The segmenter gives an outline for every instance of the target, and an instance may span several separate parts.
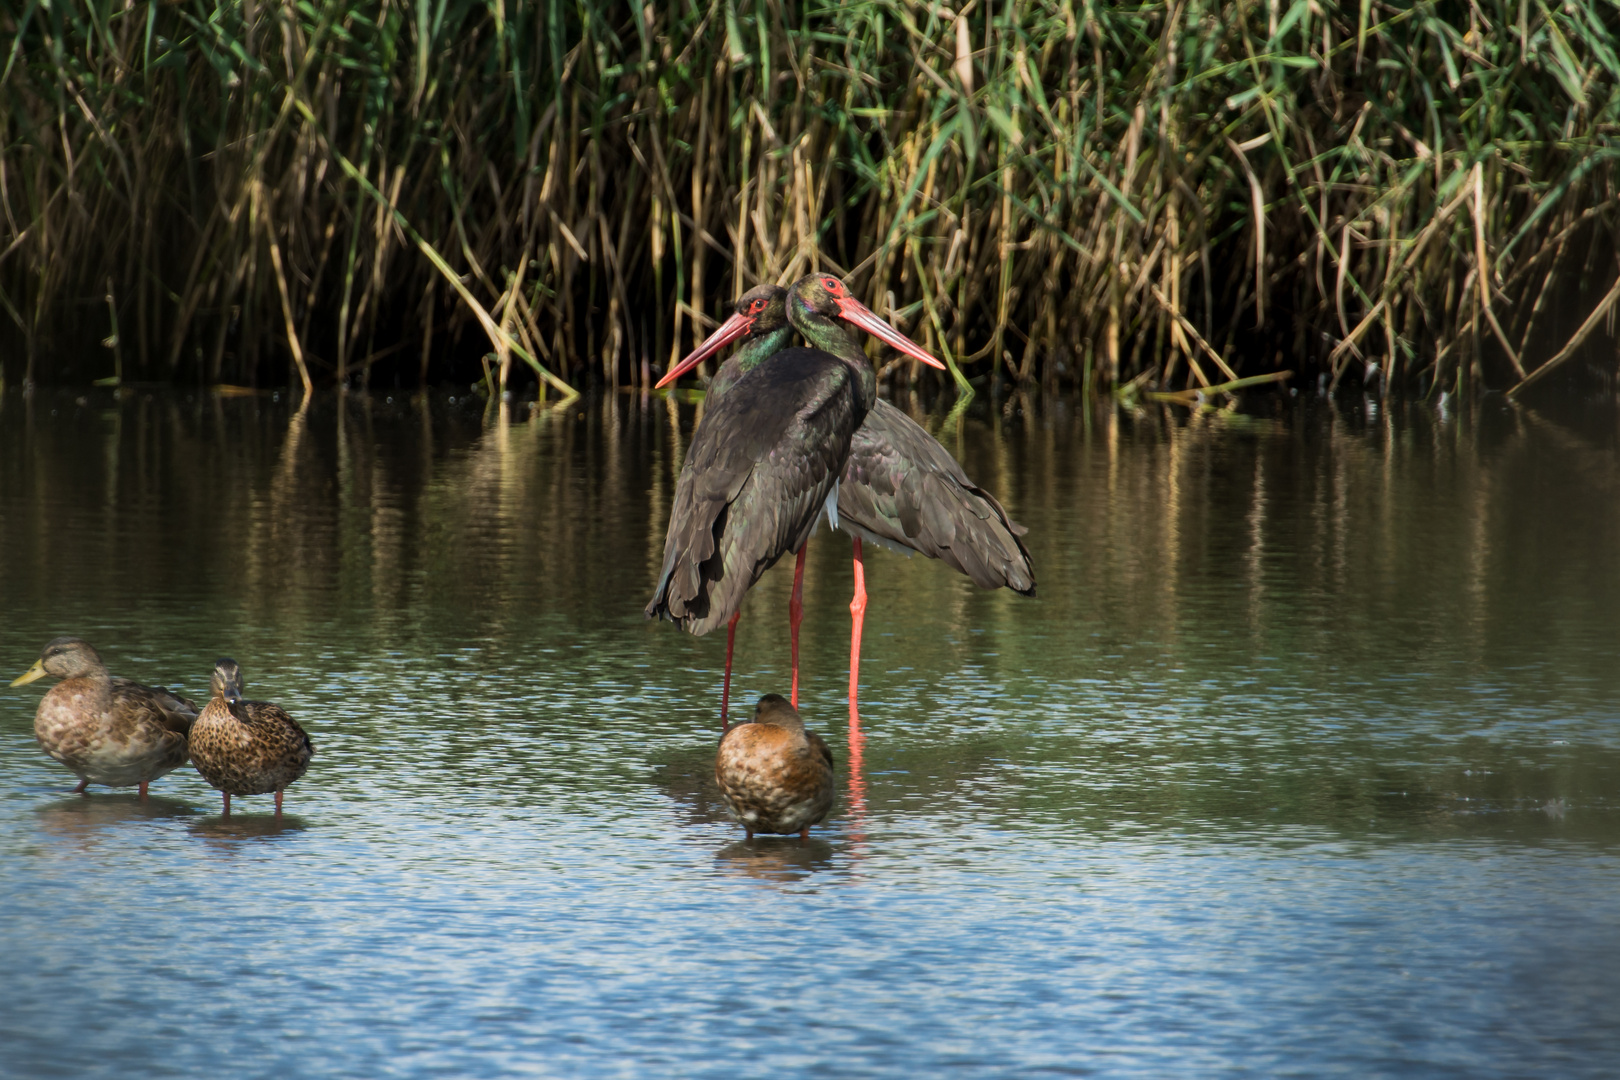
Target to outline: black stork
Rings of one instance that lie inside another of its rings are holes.
[[[664,386],[722,346],[745,336],[761,356],[713,401],[693,438],[678,481],[666,538],[665,559],[647,617],[665,617],[697,635],[728,625],[728,653],[721,717],[726,724],[735,625],[746,590],[786,552],[798,553],[790,614],[793,670],[792,701],[796,708],[804,546],[824,509],[836,523],[837,488],[855,433],[876,402],[876,374],[864,353],[852,343],[839,319],[865,330],[907,354],[943,370],[943,366],[851,296],[837,277],[810,275],[796,282],[786,297],[793,327],[772,316],[771,285],[752,290],[737,302],[733,315],[701,348],[670,371],[659,384]],[[812,344],[810,348],[781,348],[795,328]]]
[[[852,440],[850,454],[837,488],[837,527],[853,536],[855,592],[851,602],[850,703],[853,709],[857,701],[861,640],[867,596],[864,584],[863,541],[869,540],[909,555],[914,551],[938,559],[987,589],[1004,587],[1033,598],[1036,588],[1031,557],[1021,538],[1028,530],[1012,520],[993,495],[974,484],[948,450],[900,409],[878,398]],[[739,337],[747,339],[711,379],[707,399],[711,403],[771,354],[785,346],[792,328],[787,289],[765,284],[745,294],[736,305],[737,314],[659,382],[663,386]],[[728,641],[727,682],[729,686],[730,645]]]

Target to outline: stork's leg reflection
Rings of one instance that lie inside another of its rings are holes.
[[[867,815],[863,754],[864,738],[857,706],[852,699],[850,704],[847,742],[848,780],[847,802],[850,822],[849,833],[851,841],[858,846],[864,844]]]

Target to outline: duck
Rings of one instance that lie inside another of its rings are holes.
[[[230,816],[231,795],[275,794],[275,816],[282,815],[284,789],[304,775],[315,751],[312,742],[300,725],[280,705],[243,699],[244,683],[239,665],[231,657],[217,660],[211,680],[211,698],[194,723],[191,734],[191,759],[199,774],[223,795],[224,816]]]
[[[744,828],[749,841],[756,833],[797,834],[807,841],[810,827],[823,821],[834,799],[834,763],[832,753],[824,739],[807,729],[797,709],[783,696],[772,693],[759,698],[752,719],[732,726],[721,739],[715,765],[715,778],[727,807]]]
[[[188,735],[199,713],[194,703],[166,689],[111,676],[98,652],[81,638],[66,636],[49,640],[35,664],[9,684],[14,688],[48,676],[61,680],[42,697],[36,711],[34,729],[37,740],[48,755],[74,772],[81,779],[73,793],[86,794],[90,783],[111,787],[137,786],[140,798],[146,798],[149,783],[186,764],[189,748]]]

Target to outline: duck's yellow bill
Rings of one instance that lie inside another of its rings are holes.
[[[36,661],[31,668],[10,683],[10,687],[15,687],[36,681],[46,675],[42,659]]]

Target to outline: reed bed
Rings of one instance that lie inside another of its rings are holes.
[[[984,378],[1181,393],[1282,373],[1437,391],[1489,384],[1518,391],[1614,336],[1618,9],[1597,0],[1475,0],[1395,6],[1374,0],[1121,4],[1040,0],[965,3],[699,0],[663,5],[475,0],[255,3],[12,0],[0,14],[5,54],[0,149],[0,376],[360,386],[482,377],[490,387],[522,378],[567,395],[590,381],[644,386],[703,334],[727,300],[755,283],[823,269],[846,276],[869,304],[946,359],[963,389]],[[925,379],[907,362],[884,377]]]

